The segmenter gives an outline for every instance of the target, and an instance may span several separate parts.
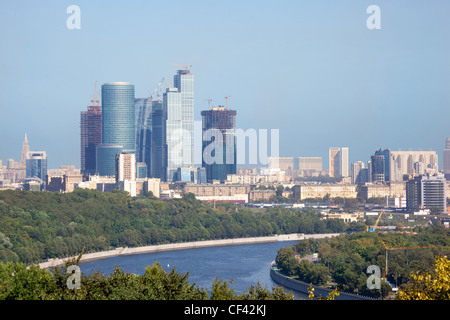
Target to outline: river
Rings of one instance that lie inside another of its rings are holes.
[[[258,281],[264,286],[271,290],[272,286],[278,286],[270,277],[270,263],[275,259],[278,249],[294,244],[299,241],[280,241],[276,242],[249,244],[220,246],[159,252],[117,256],[80,263],[81,272],[88,275],[97,270],[107,275],[111,273],[116,265],[125,271],[137,274],[144,274],[146,266],[151,265],[158,261],[166,271],[170,271],[174,266],[177,272],[184,273],[189,272],[189,281],[192,285],[195,281],[199,287],[203,287],[210,291],[211,285],[216,278],[235,281],[230,285],[238,295],[246,291],[251,284],[256,285]],[[296,299],[305,299],[305,295],[294,292]]]

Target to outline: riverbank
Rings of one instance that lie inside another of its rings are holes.
[[[147,253],[166,251],[190,249],[208,247],[234,245],[246,244],[263,243],[281,241],[294,241],[312,238],[318,238],[333,237],[339,235],[339,233],[315,234],[311,234],[293,233],[295,234],[276,235],[272,236],[260,237],[238,238],[230,239],[210,240],[190,242],[155,245],[129,248],[127,247],[121,247],[114,249],[100,252],[88,253],[82,255],[80,262],[84,262],[123,255],[129,255]],[[47,261],[39,263],[40,268],[46,269],[61,265],[68,259],[77,257],[76,256],[72,257],[59,259],[50,259]]]

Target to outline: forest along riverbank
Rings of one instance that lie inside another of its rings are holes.
[[[191,242],[177,243],[156,245],[128,248],[121,247],[114,249],[100,252],[88,253],[82,255],[80,262],[85,262],[100,259],[123,255],[128,255],[146,253],[159,252],[164,251],[189,249],[207,247],[246,244],[282,241],[293,241],[314,238],[321,238],[338,236],[341,233],[312,234],[293,233],[295,234],[276,235],[272,236],[260,237],[236,238],[232,239],[208,240]],[[40,268],[51,268],[62,264],[68,259],[77,257],[75,256],[71,257],[58,259],[50,259],[47,261],[39,263]]]

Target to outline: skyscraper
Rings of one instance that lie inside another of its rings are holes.
[[[218,180],[225,181],[228,174],[236,174],[236,137],[235,133],[236,115],[236,111],[225,109],[224,105],[206,110],[201,111],[202,119],[202,130],[203,134],[202,153],[202,166],[206,168],[206,173],[207,181]],[[216,141],[217,137],[221,137],[221,142]]]
[[[22,181],[25,179],[26,175],[26,156],[30,149],[28,142],[27,135],[25,132],[25,137],[23,142],[22,147],[21,159],[19,164],[15,171],[16,171],[17,182],[18,181]]]
[[[351,182],[352,184],[356,184],[360,183],[367,182],[365,177],[363,177],[363,169],[365,169],[365,165],[364,162],[360,161],[358,161],[351,164]]]
[[[28,151],[26,155],[26,178],[36,179],[36,178],[41,180],[41,184],[45,183],[46,179],[47,171],[47,153],[44,151]]]
[[[174,87],[169,87],[163,95],[163,107],[164,117],[166,121],[167,168],[166,173],[167,181],[176,181],[180,179],[177,176],[178,168],[183,168],[192,167],[194,163],[194,78],[189,69],[187,68],[184,70],[178,70],[174,78]]]
[[[166,132],[166,123],[163,110],[161,101],[154,101],[153,104],[152,115],[151,156],[151,166],[149,169],[151,177],[161,179],[162,181],[166,181],[167,167],[167,155]]]
[[[330,147],[329,150],[329,176],[332,177],[339,177],[341,176],[340,167],[341,162],[340,155],[340,148]]]
[[[447,138],[446,141],[445,148],[443,151],[443,163],[444,175],[446,175],[446,177],[447,181],[450,177],[450,138]]]
[[[135,99],[135,109],[136,139],[135,137],[136,145],[136,161],[142,164],[145,163],[147,167],[147,172],[150,173],[151,163],[151,148],[152,136],[151,138],[152,130],[152,101],[151,97],[147,98],[139,98]]]
[[[348,147],[341,147],[343,148],[335,147],[329,147],[329,177],[349,177],[349,168]]]
[[[115,175],[115,154],[110,153],[120,150],[125,153],[135,153],[136,149],[135,140],[135,90],[134,85],[126,82],[115,82],[102,84],[102,144],[97,147],[97,172],[102,175]]]
[[[344,177],[349,177],[349,162],[348,158],[349,148],[347,147],[342,147],[341,150],[341,176]]]
[[[102,143],[102,113],[101,106],[93,104],[93,105],[88,106],[87,111],[81,111],[80,116],[80,134],[81,142],[80,140],[81,152],[81,173],[87,175],[96,173],[96,149],[98,145]]]

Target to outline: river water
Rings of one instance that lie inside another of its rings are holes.
[[[174,266],[176,271],[183,274],[189,272],[188,280],[192,285],[195,281],[199,287],[203,287],[210,292],[211,284],[216,278],[229,281],[234,281],[230,286],[237,294],[245,292],[251,284],[256,285],[258,281],[264,286],[271,290],[273,285],[278,286],[270,277],[270,264],[276,257],[278,249],[294,244],[299,241],[282,241],[276,242],[210,247],[130,255],[125,255],[101,259],[88,262],[80,263],[81,272],[88,275],[97,270],[107,275],[113,272],[115,264],[126,272],[138,274],[145,274],[145,267],[158,261],[165,270],[170,271]],[[306,295],[294,292],[296,299],[304,299]]]

